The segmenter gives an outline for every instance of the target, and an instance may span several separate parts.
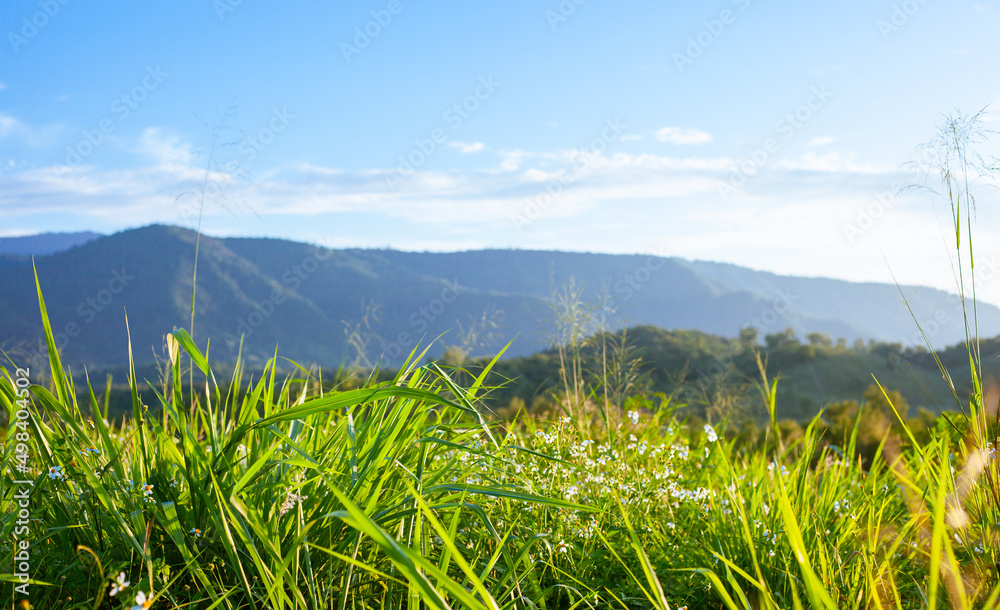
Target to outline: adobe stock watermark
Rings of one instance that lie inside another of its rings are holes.
[[[951,308],[945,307],[938,307],[921,317],[921,321],[916,323],[916,328],[911,336],[903,336],[897,344],[887,344],[896,348],[896,349],[884,353],[888,363],[893,370],[902,362],[906,361],[914,352],[914,348],[926,348],[928,344],[932,344],[934,338],[956,317],[960,319],[964,317],[961,302],[957,300]],[[995,277],[999,269],[995,255],[992,260],[988,260],[987,264],[989,268],[983,281],[988,281]],[[939,346],[933,349],[940,349],[944,346]]]
[[[258,329],[275,313],[278,308],[286,302],[290,293],[296,291],[301,285],[318,271],[324,262],[328,260],[335,254],[334,250],[320,246],[314,246],[314,252],[292,266],[281,274],[281,287],[272,290],[268,297],[260,301],[251,300],[251,310],[244,316],[236,316],[235,333],[223,332],[223,339],[231,353],[235,354],[241,339],[249,338]]]
[[[618,314],[621,307],[630,301],[653,280],[654,274],[663,267],[664,250],[662,246],[647,255],[644,262],[622,276],[610,288],[614,294],[607,294],[602,300],[598,316],[592,319],[584,329],[585,333],[590,334],[608,328],[611,318]]]
[[[940,307],[925,316],[922,322],[919,323],[919,329],[914,332],[911,336],[903,338],[902,345],[925,346],[926,344],[924,337],[926,336],[927,340],[933,339],[942,329],[944,325],[952,321],[952,313],[948,308]],[[989,263],[992,269],[990,277],[994,276],[997,268],[995,259]],[[961,314],[961,303],[956,303],[954,309],[956,313]]]
[[[977,290],[981,290],[1000,276],[1000,257],[995,253],[990,256],[983,255],[976,258],[976,268],[981,270],[976,273],[974,277]],[[942,326],[951,320],[948,309],[943,307],[936,310],[932,314],[927,316],[921,327],[928,338],[932,338],[940,331]],[[953,309],[958,318],[964,318],[961,300],[956,299]],[[923,339],[919,331],[910,337],[910,341],[915,345],[923,345]]]
[[[457,278],[452,283],[444,279],[444,285],[438,297],[431,300],[424,306],[420,307],[409,316],[408,321],[412,331],[400,331],[392,342],[385,345],[383,349],[383,359],[387,362],[395,361],[411,350],[429,329],[429,325],[445,314],[449,306],[455,303],[461,295],[464,289],[459,286]]]
[[[854,244],[855,240],[867,233],[883,217],[895,206],[897,199],[906,189],[906,185],[901,181],[894,181],[888,190],[879,191],[874,194],[874,200],[858,205],[854,218],[854,222],[847,222],[843,224],[843,231],[850,244]],[[942,162],[940,151],[930,148],[922,148],[918,157],[905,164],[906,171],[916,178],[921,174],[940,167]]]
[[[751,316],[741,328],[754,328],[759,338],[765,336],[765,331],[775,326],[777,322],[791,310],[794,305],[801,297],[795,294],[789,289],[784,290],[776,289],[774,298],[768,307],[755,316]],[[745,348],[739,341],[728,341],[728,351],[723,358],[715,356],[713,362],[705,369],[699,369],[697,373],[703,377],[711,377],[723,374],[737,356],[742,354]]]
[[[789,289],[785,290],[777,289],[775,291],[776,296],[771,303],[770,307],[766,308],[759,316],[751,317],[745,326],[756,328],[760,336],[764,336],[764,331],[772,327],[779,319],[790,311],[796,301],[800,300],[800,295],[796,295]]]
[[[401,0],[389,0],[385,8],[370,12],[372,19],[368,21],[362,26],[355,27],[355,35],[352,41],[353,45],[346,42],[341,42],[340,47],[346,61],[350,62],[353,56],[358,55],[372,43],[392,21],[395,16],[401,13],[405,7]]]
[[[78,337],[98,316],[102,312],[108,309],[119,294],[123,292],[137,276],[128,272],[124,265],[120,270],[114,269],[110,272],[111,277],[105,286],[92,295],[87,297],[77,305],[75,311],[81,323],[74,321],[67,322],[62,330],[55,332],[53,337],[57,350],[64,350],[69,344],[71,339]]]
[[[590,336],[600,332],[612,330],[612,321],[620,313],[620,309],[650,284],[656,274],[664,265],[664,259],[667,255],[664,246],[657,248],[651,248],[649,253],[645,255],[643,262],[616,279],[608,278],[607,293],[599,294],[600,302],[593,315],[589,315],[575,330],[584,336]],[[614,284],[609,283],[614,279]]]
[[[14,538],[13,575],[16,580],[14,587],[14,592],[28,597],[31,577],[31,498],[34,482],[32,477],[30,435],[32,417],[28,408],[28,389],[30,385],[30,368],[16,368],[14,379],[15,393],[15,410],[7,433],[8,443],[12,440],[15,444],[12,463],[17,472],[9,474],[15,491],[12,501],[17,505],[10,510],[10,516],[15,516],[13,532]]]
[[[390,172],[383,172],[388,189],[395,192],[400,183],[413,175],[449,138],[449,132],[439,127],[432,130],[428,137],[414,141],[415,146],[408,154],[398,156],[399,163],[396,169]],[[456,131],[479,109],[481,104],[492,96],[502,83],[493,80],[492,74],[485,77],[479,76],[477,85],[472,93],[450,107],[442,114],[442,119],[452,132]]]
[[[104,312],[110,308],[117,296],[123,292],[137,276],[129,272],[126,266],[119,269],[111,269],[110,278],[104,287],[79,302],[75,310],[78,318],[70,320],[61,326],[53,325],[53,339],[57,350],[61,352]],[[30,363],[44,363],[47,359],[47,345],[41,344],[33,348],[28,348],[22,353],[26,353],[25,360]]]
[[[686,46],[683,53],[674,52],[672,58],[678,71],[682,73],[685,66],[694,63],[725,31],[726,27],[735,23],[739,14],[730,9],[723,9],[716,17],[702,22],[704,28],[694,36],[688,37]],[[730,0],[743,12],[751,5],[751,0]]]
[[[561,0],[555,10],[546,10],[545,16],[552,31],[556,30],[558,25],[567,21],[576,11],[578,7],[584,4],[588,0]]]
[[[746,155],[739,160],[734,170],[727,181],[718,183],[718,189],[723,198],[727,200],[730,195],[736,192],[746,184],[750,177],[756,174],[780,149],[781,141],[790,139],[826,104],[833,95],[824,85],[810,87],[810,93],[804,102],[775,122],[774,129],[782,138],[768,137],[759,147],[747,151]]]
[[[72,167],[81,165],[85,159],[95,152],[104,142],[107,136],[113,133],[116,127],[116,122],[108,116],[99,120],[96,129],[83,129],[81,139],[74,145],[66,145],[65,164],[55,168],[58,179],[62,179],[63,174]],[[146,72],[139,83],[123,94],[113,100],[110,105],[110,109],[119,123],[126,120],[148,96],[151,92],[158,88],[163,81],[168,76],[157,64],[155,68],[151,66],[146,66]]]
[[[849,243],[853,244],[857,238],[863,235],[869,230],[893,207],[899,194],[903,188],[903,182],[895,181],[889,189],[876,193],[874,197],[874,201],[858,206],[856,220],[852,223],[844,223],[843,229]]]
[[[257,133],[246,136],[239,144],[237,149],[238,153],[244,156],[248,162],[253,161],[259,152],[263,151],[265,147],[274,141],[276,135],[284,131],[296,116],[288,111],[287,107],[283,107],[280,111],[276,108],[272,110],[272,115],[266,126],[261,128]]]
[[[243,0],[213,0],[213,7],[220,21],[224,21],[227,15],[235,11],[243,2]]]
[[[937,307],[932,311],[922,316],[922,321],[917,323],[918,328],[909,337],[902,337],[897,350],[886,354],[887,361],[892,368],[907,359],[912,347],[926,347],[945,327],[954,317],[961,321],[965,316],[961,300],[956,299],[951,307]],[[995,254],[989,257],[981,256],[976,258],[977,268],[985,267],[984,271],[977,273],[975,277],[977,289],[982,289],[985,285],[990,283],[1000,275],[1000,258]],[[942,345],[934,349],[942,349]]]
[[[605,120],[605,126],[600,135],[594,138],[574,156],[573,165],[560,172],[556,178],[548,180],[542,186],[543,191],[527,199],[526,204],[522,211],[510,217],[519,234],[527,226],[543,217],[545,213],[561,196],[566,188],[572,185],[595,160],[600,157],[610,144],[618,140],[627,126],[617,118]]]
[[[257,131],[248,134],[242,130],[236,130],[242,137],[230,144],[243,159],[232,158],[206,174],[199,187],[184,192],[175,198],[175,206],[184,222],[194,222],[209,204],[221,204],[228,212],[234,212],[229,203],[238,198],[225,195],[224,190],[241,181],[252,182],[252,174],[244,163],[250,164],[273,143],[289,126],[296,117],[285,107],[272,109],[269,117]]]
[[[75,310],[77,317],[68,321],[61,325],[52,324],[53,338],[57,351],[62,352],[96,320],[101,313],[109,309],[118,294],[122,293],[136,277],[127,271],[125,266],[119,270],[115,269],[110,272],[111,277],[106,286],[79,302]],[[39,340],[31,342],[23,338],[13,349],[9,350],[11,354],[19,355],[19,360],[30,366],[46,367],[48,362],[48,348],[46,342]]]
[[[192,223],[196,224],[198,220],[210,206],[218,206],[235,215],[234,207],[243,207],[232,203],[240,198],[232,197],[224,191],[242,180],[249,180],[249,173],[236,159],[231,159],[221,168],[209,172],[196,188],[183,192],[174,198],[175,207],[183,223]]]
[[[927,0],[905,0],[902,2],[892,5],[892,11],[887,19],[881,19],[877,22],[877,26],[884,40],[888,41],[891,35],[899,31],[899,29],[909,22],[910,18],[918,12],[922,6],[926,4]]]
[[[70,0],[42,0],[37,3],[39,9],[29,17],[22,17],[20,30],[15,31],[8,31],[8,39],[14,52],[19,53],[21,48],[38,35],[39,31],[48,25],[51,19],[58,15],[62,6],[69,4]]]

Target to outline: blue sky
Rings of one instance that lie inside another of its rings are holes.
[[[405,0],[276,3],[257,0],[196,0],[91,3],[80,0],[6,1],[0,13],[0,236],[87,229],[106,233],[156,222],[194,227],[204,187],[203,229],[209,234],[278,236],[328,245],[440,250],[498,247],[613,252],[645,252],[731,262],[780,273],[884,281],[891,278],[954,289],[946,241],[949,210],[933,197],[904,193],[862,228],[858,216],[903,185],[924,180],[902,169],[950,111],[974,112],[998,101],[998,2],[868,1],[801,3],[748,0],[682,3],[588,0],[490,3]],[[992,191],[982,191],[976,227],[980,260],[1000,262],[1000,225]],[[1000,279],[985,278],[980,295],[1000,304]],[[995,114],[986,114],[985,126],[996,127]]]

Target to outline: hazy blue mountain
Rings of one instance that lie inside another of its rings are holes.
[[[91,232],[74,232],[70,233],[44,233],[35,235],[15,237],[0,237],[0,254],[6,254],[24,256],[39,256],[52,254],[66,250],[101,237],[102,234]]]
[[[203,348],[210,338],[212,360],[233,362],[243,336],[245,356],[256,363],[271,357],[277,344],[278,354],[303,364],[318,363],[328,366],[358,359],[362,346],[368,359],[397,365],[414,346],[448,332],[433,351],[439,354],[445,344],[468,344],[476,355],[494,352],[514,338],[509,355],[526,355],[547,347],[552,326],[548,302],[554,288],[574,280],[589,301],[600,302],[599,317],[609,330],[640,324],[734,336],[743,326],[757,326],[763,336],[792,326],[798,333],[827,332],[834,338],[902,341],[916,330],[894,286],[773,275],[730,265],[645,256],[504,250],[451,253],[414,253],[386,250],[325,250],[308,244],[276,239],[202,237],[194,337]],[[183,228],[155,225],[99,238],[35,260],[54,329],[68,363],[96,367],[127,362],[126,310],[136,362],[149,362],[162,353],[163,335],[176,327],[189,328],[195,234]],[[37,355],[41,329],[30,259],[7,254],[0,261],[0,347],[15,354]],[[932,320],[931,336],[937,347],[956,342],[964,336],[954,297],[935,289],[902,287],[921,320]],[[982,304],[979,309],[981,336],[1000,335],[1000,309]]]
[[[612,327],[619,328],[632,324],[652,324],[666,328],[693,329],[734,337],[743,326],[756,326],[762,338],[791,326],[802,336],[810,332],[826,332],[834,338],[875,340],[919,344],[919,334],[901,292],[937,347],[964,341],[964,328],[957,296],[927,287],[851,282],[822,278],[782,276],[729,264],[635,255],[614,255],[508,250],[491,250],[455,253],[423,253],[387,252],[383,256],[399,265],[423,274],[453,278],[472,287],[547,299],[552,287],[573,279],[587,288],[589,297],[608,294]],[[993,336],[1000,333],[1000,307],[979,304],[980,335]]]
[[[685,263],[702,277],[723,285],[732,290],[768,296],[782,294],[789,295],[797,310],[816,318],[815,324],[824,319],[834,326],[848,320],[858,336],[892,342],[921,344],[921,337],[912,316],[916,316],[936,347],[941,347],[964,340],[961,305],[956,295],[926,287],[902,286],[880,283],[854,283],[822,278],[782,276],[767,272],[751,270],[730,264],[695,261]],[[1000,308],[979,304],[980,328],[982,336],[993,336],[1000,332]],[[834,336],[851,336],[838,331],[828,331]],[[907,302],[912,309],[912,315],[906,306]]]

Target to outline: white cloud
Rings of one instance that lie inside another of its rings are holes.
[[[449,142],[447,146],[458,149],[461,154],[467,154],[479,152],[485,149],[485,145],[481,142],[477,142],[469,143],[456,141],[454,142]]]
[[[0,82],[0,91],[5,90],[8,88],[7,84],[1,81]]]
[[[830,144],[836,141],[837,138],[832,136],[822,136],[811,139],[806,145],[812,147],[818,146],[822,146]]]
[[[16,138],[33,148],[49,145],[53,142],[61,129],[59,124],[48,124],[37,128],[27,124],[13,116],[0,112],[0,139],[9,138]]]
[[[869,174],[892,173],[893,169],[885,167],[879,167],[871,164],[855,162],[854,155],[845,155],[834,151],[823,155],[811,152],[803,154],[799,159],[782,159],[776,164],[777,168],[786,170],[837,173],[862,174]]]
[[[286,165],[248,182],[222,172],[211,172],[208,180],[218,188],[221,204],[208,212],[220,215],[238,203],[260,215],[277,214],[303,216],[343,212],[369,212],[409,218],[421,224],[462,214],[463,206],[475,206],[479,212],[469,222],[500,222],[544,192],[547,184],[560,183],[560,194],[546,211],[545,216],[573,215],[592,205],[614,202],[673,201],[688,197],[719,204],[718,183],[727,179],[738,161],[724,157],[679,157],[621,152],[580,157],[580,151],[503,151],[495,167],[464,171],[415,171],[393,192],[386,187],[385,173],[393,168],[350,170],[307,164]],[[0,182],[0,211],[15,215],[72,211],[77,214],[107,217],[135,213],[135,223],[176,221],[177,200],[199,189],[206,172],[188,142],[157,129],[146,129],[132,148],[150,160],[146,167],[104,170],[84,165],[67,168],[48,168],[8,172]],[[825,155],[807,154],[797,159],[776,160],[767,167],[769,177],[755,177],[742,189],[752,198],[768,197],[777,192],[791,197],[797,188],[812,189],[817,178],[795,177],[796,172],[821,172],[843,180],[842,193],[858,182],[851,175],[876,175],[880,170],[835,152]]]
[[[519,150],[515,150],[511,151],[502,151],[501,156],[502,160],[500,165],[500,169],[506,171],[515,171],[519,169],[524,159],[529,153]]]
[[[11,116],[0,113],[0,138],[6,137],[18,132],[23,132],[27,130],[27,127],[19,120]]]
[[[306,164],[286,165],[250,182],[222,172],[209,173],[212,195],[205,215],[222,220],[238,211],[250,211],[264,219],[272,215],[310,217],[349,212],[383,215],[420,224],[446,225],[461,216],[466,226],[512,228],[511,219],[557,183],[560,192],[540,214],[540,220],[583,218],[592,210],[615,205],[690,205],[710,209],[725,205],[718,192],[718,184],[727,178],[737,162],[731,158],[695,158],[623,153],[592,155],[582,167],[578,151],[503,151],[496,167],[462,171],[415,171],[393,192],[386,187],[385,173],[393,168],[350,170]],[[146,167],[106,170],[82,165],[58,170],[48,168],[8,172],[0,181],[0,214],[15,216],[69,213],[107,222],[127,217],[132,225],[159,222],[185,224],[206,173],[187,142],[156,129],[146,130],[133,148],[151,160]],[[776,162],[768,168],[771,175],[756,177],[742,189],[747,195],[741,203],[761,207],[782,199],[797,200],[806,192],[813,197],[819,177],[801,171],[822,172],[840,193],[872,192],[871,181],[860,183],[852,175],[870,174],[876,170],[835,153],[828,155],[805,155],[801,159]]]
[[[655,131],[655,136],[659,141],[672,143],[678,145],[697,145],[709,143],[713,139],[711,135],[705,132],[693,128],[665,127]]]
[[[138,144],[135,148],[136,152],[146,155],[159,164],[182,164],[192,161],[195,155],[190,143],[182,141],[180,137],[168,135],[161,129],[151,127],[144,130],[141,135]]]

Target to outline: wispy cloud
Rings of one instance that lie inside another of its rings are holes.
[[[819,154],[812,152],[805,153],[799,159],[783,159],[777,165],[779,169],[797,171],[821,172],[843,174],[888,174],[894,171],[889,168],[876,166],[872,164],[856,162],[854,155],[848,155],[835,151],[825,154]]]
[[[465,142],[456,141],[454,142],[448,142],[449,147],[458,149],[461,154],[467,154],[479,152],[485,149],[484,143],[480,142],[467,143]]]
[[[659,141],[672,143],[678,145],[697,145],[709,143],[713,139],[711,135],[705,132],[692,128],[670,127],[669,126],[660,129],[655,132],[655,136]]]
[[[23,131],[27,129],[25,125],[16,118],[0,113],[0,138],[3,138],[13,134],[19,131]]]
[[[62,128],[56,124],[50,124],[39,127],[34,127],[13,116],[0,112],[0,140],[9,139],[14,139],[33,148],[50,145]]]
[[[238,208],[260,215],[311,216],[349,212],[382,214],[424,224],[445,223],[465,215],[468,223],[505,226],[526,204],[554,182],[566,184],[542,216],[547,218],[580,216],[599,205],[645,205],[651,202],[698,202],[702,208],[723,206],[716,188],[736,166],[737,160],[721,157],[687,157],[617,152],[592,155],[583,169],[575,167],[581,151],[503,151],[493,167],[456,171],[416,171],[398,192],[386,191],[381,168],[351,170],[307,164],[293,164],[275,168],[254,181],[240,180],[224,172],[211,172],[208,177],[211,193],[207,215],[222,217]],[[128,216],[131,224],[181,221],[185,194],[198,192],[206,174],[190,143],[161,129],[146,129],[130,148],[149,160],[146,166],[106,170],[84,165],[57,171],[53,168],[38,168],[7,172],[0,179],[0,213],[16,216],[49,213],[66,213],[106,220]],[[746,187],[746,201],[765,209],[774,198],[798,199],[815,188],[816,178],[802,178],[802,172],[831,174],[841,196],[871,189],[868,178],[859,183],[860,176],[872,176],[883,170],[857,162],[837,152],[825,155],[807,154],[799,158],[777,160],[769,166],[770,180],[763,177]],[[478,211],[471,217],[464,212],[470,208]]]
[[[147,128],[142,133],[139,140],[133,148],[134,152],[140,153],[151,159],[154,163],[171,165],[188,163],[196,156],[190,143],[184,141],[178,136],[169,134],[164,130],[156,128]]]
[[[806,144],[811,147],[823,146],[831,144],[835,142],[837,138],[833,136],[820,136],[812,139]]]

